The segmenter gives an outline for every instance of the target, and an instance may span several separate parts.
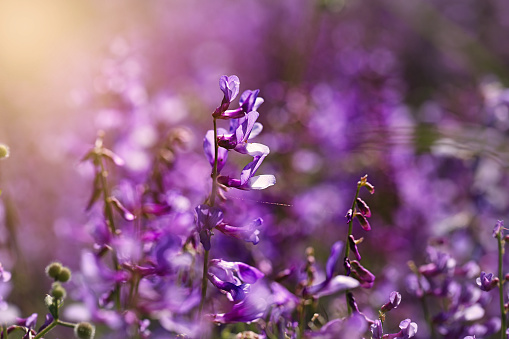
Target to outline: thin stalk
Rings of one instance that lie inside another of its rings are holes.
[[[348,224],[348,232],[346,240],[345,251],[344,256],[345,260],[349,255],[350,247],[349,238],[353,231],[353,221],[354,213],[361,185],[362,184],[358,183],[356,193],[352,203],[351,210],[352,214]],[[348,294],[349,290],[346,290],[345,293],[346,303],[349,316],[352,312],[352,310],[350,306],[348,298]],[[349,275],[345,266],[345,275]]]
[[[45,334],[52,330],[58,323],[58,319],[54,319],[49,325],[36,335],[33,339],[38,339],[42,338]]]
[[[299,309],[299,330],[298,339],[303,338],[303,334],[305,329],[305,303],[306,303],[305,299],[302,299]]]
[[[100,175],[101,179],[101,184],[103,193],[104,205],[104,210],[107,220],[112,236],[116,236],[116,227],[115,229],[113,210],[111,204],[109,200],[110,196],[109,193],[106,179],[108,175],[104,165],[102,157],[100,157],[99,162],[101,171]],[[115,286],[115,304],[117,309],[121,309],[120,298],[120,284],[117,282]],[[114,270],[119,272],[120,268],[117,256],[115,250],[112,250],[112,255]]]
[[[214,152],[215,156],[214,159],[214,163],[212,175],[212,188],[209,202],[211,207],[215,205],[215,200],[217,192],[217,185],[218,169],[217,171],[218,165],[218,150],[219,146],[217,142],[217,123],[215,118],[213,119],[214,131]]]
[[[498,262],[498,267],[499,289],[500,308],[501,314],[501,339],[507,338],[506,337],[507,321],[506,317],[506,313],[504,303],[504,289],[503,287],[505,279],[503,275],[503,256],[504,252],[503,243],[501,232],[497,233],[498,247],[498,255],[499,253]]]
[[[207,280],[208,264],[209,252],[210,251],[206,250],[204,256],[203,271],[202,282],[201,299],[199,307],[199,315],[201,316],[205,301],[208,281]]]
[[[215,200],[217,192],[218,163],[218,152],[219,146],[217,142],[217,123],[216,118],[213,119],[214,133],[214,162],[212,176],[212,186],[211,193],[209,199],[209,203],[212,208],[215,204]],[[203,309],[205,301],[208,283],[208,268],[209,250],[205,250],[203,266],[202,283],[201,299],[199,309],[199,315],[201,316]]]

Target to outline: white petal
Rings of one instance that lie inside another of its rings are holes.
[[[271,152],[268,146],[258,143],[248,143],[245,148],[248,154],[254,157],[259,156],[267,155]]]
[[[248,139],[251,139],[255,137],[260,134],[260,133],[263,129],[263,125],[261,123],[257,122],[253,125],[253,127],[251,131],[250,135]]]
[[[264,189],[275,184],[276,182],[276,178],[272,175],[258,175],[260,176],[255,176],[249,179],[249,180],[248,184],[251,189],[255,190],[259,190]]]

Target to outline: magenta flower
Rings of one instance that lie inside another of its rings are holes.
[[[206,134],[203,142],[203,146],[205,154],[211,166],[214,167],[215,154],[214,137],[214,130],[209,130]],[[219,174],[226,162],[228,154],[228,150],[222,147],[218,147],[218,155],[217,170]],[[227,131],[221,128],[217,129],[218,134],[225,134]]]

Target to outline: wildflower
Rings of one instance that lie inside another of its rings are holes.
[[[489,291],[496,287],[499,282],[499,280],[497,277],[493,277],[493,273],[486,274],[486,272],[482,271],[480,275],[481,276],[476,279],[477,286],[478,285],[482,291]]]
[[[216,207],[211,207],[202,203],[201,205],[197,206],[195,210],[197,214],[197,230],[199,234],[200,241],[206,250],[210,250],[211,244],[210,245],[211,230],[223,221],[223,214],[222,210]]]
[[[385,313],[389,311],[398,307],[401,302],[401,295],[399,292],[395,291],[392,291],[390,295],[390,299],[388,303],[384,304],[381,308],[381,310],[384,314]]]
[[[238,115],[241,113],[233,114],[234,113],[225,114],[231,102],[235,99],[239,92],[240,81],[238,77],[234,75],[228,76],[224,75],[220,77],[219,86],[224,95],[223,99],[220,106],[216,108],[216,109],[212,115],[214,118],[225,119],[239,117],[243,115]]]
[[[224,132],[224,129],[218,129],[218,145],[228,150],[232,149],[240,153],[244,154],[248,153],[245,148],[248,140],[254,138],[262,131],[263,127],[260,123],[256,122],[256,121],[260,114],[256,111],[251,111],[245,117],[230,120],[230,130],[228,134]]]
[[[383,330],[382,323],[378,318],[373,324],[371,324],[370,328],[372,335],[372,339],[382,339],[383,334]]]
[[[251,143],[246,145],[247,154],[253,156],[253,161],[244,167],[241,173],[240,179],[234,179],[227,176],[222,176],[218,177],[218,182],[226,186],[243,190],[262,190],[275,184],[276,180],[273,175],[262,175],[254,176],[254,175],[263,161],[270,151],[268,147],[262,144],[255,143]]]
[[[331,249],[331,253],[326,264],[326,278],[323,282],[305,288],[302,295],[312,295],[317,297],[334,294],[334,293],[345,290],[354,288],[359,286],[359,282],[355,279],[351,277],[340,275],[333,277],[335,266],[339,258],[343,245],[340,241],[334,243]]]
[[[263,222],[262,218],[258,218],[245,226],[239,227],[227,225],[226,223],[219,224],[216,228],[223,233],[247,242],[250,242],[256,245],[260,240],[258,236],[260,232],[258,229],[262,224]]]
[[[492,234],[494,238],[497,238],[498,235],[502,235],[504,227],[504,223],[503,220],[498,220],[495,226],[494,227],[493,232]]]
[[[353,259],[350,263],[352,271],[351,272],[352,277],[356,278],[360,283],[361,287],[366,288],[370,288],[372,287],[374,283],[375,277],[371,272],[363,267],[358,261],[354,260]]]
[[[211,166],[214,167],[215,155],[215,150],[214,131],[209,129],[206,134],[203,142],[203,146],[205,154]],[[218,173],[220,173],[226,162],[228,154],[228,150],[220,146],[218,149],[217,169]],[[225,134],[227,130],[218,127],[217,132],[219,134]]]

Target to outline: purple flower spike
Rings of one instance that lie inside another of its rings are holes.
[[[230,103],[235,99],[239,92],[240,82],[239,78],[236,75],[226,76],[225,75],[220,78],[219,83],[220,88],[224,95],[223,99],[220,106],[216,108],[213,114],[212,113],[213,117],[223,119],[227,119],[229,116],[224,114],[229,107]]]
[[[493,237],[496,238],[498,237],[498,235],[502,236],[504,227],[504,223],[503,220],[498,220],[493,230]]]
[[[493,273],[486,274],[486,272],[482,271],[480,275],[476,280],[477,285],[479,286],[481,290],[485,291],[489,291],[496,287],[498,285],[499,281],[498,277],[493,277]]]
[[[212,168],[214,165],[215,156],[214,135],[214,130],[209,130],[206,134],[203,142],[203,146],[205,154]],[[218,147],[218,159],[217,170],[219,174],[226,162],[228,154],[228,150],[222,147]],[[227,130],[218,127],[217,132],[219,134],[225,134]]]
[[[198,206],[197,206],[195,210],[197,214],[197,230],[200,237],[200,242],[204,245],[205,250],[210,250],[211,244],[210,245],[211,230],[223,221],[223,213],[220,208],[215,207],[211,207],[207,205],[203,204]]]
[[[245,226],[239,227],[231,226],[224,223],[219,224],[216,228],[220,231],[225,234],[247,242],[250,242],[256,245],[260,241],[258,236],[260,232],[258,228],[262,225],[263,221],[261,218],[257,218],[257,219]]]
[[[390,295],[390,299],[388,303],[384,304],[381,308],[381,310],[384,314],[385,313],[389,311],[398,307],[401,301],[401,295],[399,292],[395,291],[392,291]]]

